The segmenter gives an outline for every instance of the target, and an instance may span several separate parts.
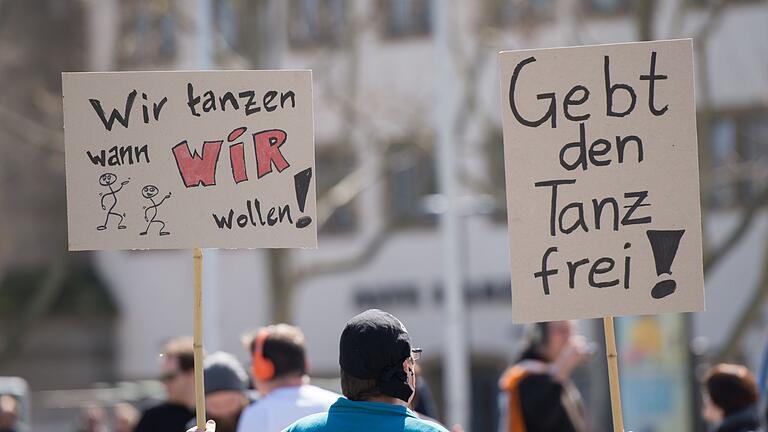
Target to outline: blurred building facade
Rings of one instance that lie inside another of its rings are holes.
[[[261,26],[250,33],[225,20],[237,10],[238,2],[215,2],[219,67],[312,68],[314,77],[318,186],[324,223],[317,251],[292,252],[287,277],[297,277],[288,297],[290,318],[307,332],[314,375],[332,376],[337,373],[337,337],[347,319],[364,308],[379,307],[400,315],[424,351],[425,371],[439,398],[442,348],[451,343],[442,333],[441,242],[428,197],[438,194],[434,150],[435,57],[430,1],[312,1],[264,2],[250,11],[266,15],[252,22]],[[715,185],[708,186],[706,227],[713,245],[727,237],[761,178],[765,165],[753,166],[757,176],[731,179],[765,152],[768,109],[766,51],[768,7],[761,1],[735,1],[718,8],[703,1],[667,0],[648,3],[646,12],[634,2],[617,0],[455,1],[454,54],[464,96],[456,128],[460,144],[463,227],[469,348],[471,352],[474,430],[492,430],[495,405],[496,380],[501,369],[512,360],[519,342],[519,330],[511,324],[508,245],[503,196],[503,176],[496,53],[501,50],[633,41],[644,36],[654,38],[696,37],[699,108],[712,113],[701,135],[711,136],[710,153],[702,170]],[[120,326],[120,371],[129,378],[154,374],[152,354],[162,338],[191,329],[191,262],[188,252],[115,252],[99,254],[99,264],[125,311]],[[220,251],[217,260],[219,347],[238,352],[237,333],[275,319],[275,293],[269,289],[276,258],[264,251]],[[765,225],[762,220],[708,277],[707,297],[710,311],[675,324],[678,345],[695,336],[704,336],[715,346],[720,346],[760,280]],[[583,380],[600,391],[587,392],[593,406],[606,407],[602,365],[594,365]],[[244,37],[257,47],[258,61],[245,62],[237,47]],[[753,368],[758,364],[762,334],[752,333],[757,348],[744,352]],[[689,395],[678,407],[693,417],[694,398]],[[581,325],[596,338],[602,337],[592,322]],[[674,372],[685,375],[691,369],[687,363]],[[675,385],[694,388],[690,377]],[[606,414],[598,409],[593,414],[600,422]]]
[[[211,20],[212,65],[219,69],[278,68],[313,69],[320,233],[318,251],[220,251],[209,253],[206,325],[216,333],[206,348],[228,350],[247,360],[238,337],[247,330],[284,318],[302,327],[308,338],[313,375],[336,376],[338,337],[346,319],[371,306],[387,310],[402,318],[423,353],[425,375],[441,401],[441,354],[448,341],[442,329],[441,240],[436,224],[439,207],[435,160],[435,61],[431,2],[427,0],[211,0],[208,14],[189,0],[129,2],[104,0],[86,2],[88,70],[195,69],[201,64],[198,20]],[[700,134],[702,143],[703,204],[709,245],[715,250],[744,222],[743,213],[756,198],[766,177],[768,141],[768,5],[765,1],[736,0],[715,5],[703,0],[659,0],[652,2],[620,0],[455,1],[454,56],[463,103],[455,126],[459,148],[468,339],[472,369],[472,431],[495,430],[496,381],[501,370],[513,359],[520,342],[520,329],[512,324],[510,303],[509,246],[506,227],[497,52],[506,50],[688,37],[695,37]],[[192,331],[192,260],[190,251],[121,251],[93,253],[93,261],[116,306],[113,378],[144,379],[158,374],[157,354],[165,339]],[[713,348],[723,345],[762,281],[768,220],[759,213],[737,245],[707,275],[707,311],[664,326],[677,332],[672,344],[685,345],[691,337],[704,336]],[[603,362],[599,358],[579,376],[597,425],[605,423],[608,403]],[[749,332],[742,358],[754,369],[759,365],[764,337],[758,326]],[[684,401],[686,424],[693,429],[695,387],[691,376],[678,384],[692,389]],[[673,360],[677,371],[687,375],[691,367],[687,349]],[[599,340],[601,324],[584,321],[581,330]]]

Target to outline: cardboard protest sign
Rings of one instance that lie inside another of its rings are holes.
[[[291,247],[316,247],[313,111],[310,71],[218,71],[196,72],[64,73],[63,82],[69,237],[69,250],[108,249],[159,249],[205,247],[234,248]]]
[[[704,306],[701,228],[691,40],[668,41],[506,52],[500,54],[501,89],[512,278],[513,320],[520,322],[702,310]]]

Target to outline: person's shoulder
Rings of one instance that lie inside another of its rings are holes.
[[[263,403],[256,401],[247,406],[242,412],[237,426],[237,430],[240,431],[263,430],[265,421],[265,415]]]
[[[546,385],[559,384],[557,380],[549,373],[531,373],[523,377],[520,381],[520,385],[521,387]]]
[[[282,431],[284,432],[313,432],[324,431],[327,425],[328,415],[327,411],[321,413],[313,414],[298,420]]]
[[[435,422],[423,419],[408,417],[406,422],[405,432],[448,432],[446,428]]]
[[[175,405],[164,402],[144,410],[135,431],[153,430],[159,427],[163,427],[169,424],[177,423],[181,426],[184,426],[188,420],[194,418],[194,412],[184,408],[183,406]]]
[[[254,428],[258,428],[264,420],[264,416],[266,407],[263,401],[256,401],[244,408],[237,426],[237,430],[250,430]],[[239,426],[248,426],[248,428],[242,429]]]
[[[161,417],[166,416],[169,412],[176,411],[181,411],[181,407],[180,407],[163,402],[150,407],[143,411],[142,417],[148,418]]]
[[[251,401],[244,409],[243,408],[242,415],[253,412],[259,409],[259,407],[263,404],[262,400],[254,400],[256,401]]]
[[[338,394],[313,385],[304,385],[301,390],[303,396],[315,401],[328,405],[335,403],[341,396]]]

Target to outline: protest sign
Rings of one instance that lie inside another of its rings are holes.
[[[505,52],[500,53],[501,90],[512,279],[513,321],[522,322],[702,310],[704,306],[701,228],[693,74],[692,40],[667,41]]]
[[[204,247],[231,248],[295,247],[316,247],[313,116],[310,71],[220,71],[212,72],[162,72],[64,73],[63,83],[69,240],[69,250],[110,249],[166,249]]]

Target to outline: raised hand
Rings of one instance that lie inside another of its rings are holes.
[[[207,420],[206,425],[205,432],[215,432],[216,428],[216,426],[214,420]],[[187,432],[197,432],[198,430],[196,425],[195,427],[188,429]]]

